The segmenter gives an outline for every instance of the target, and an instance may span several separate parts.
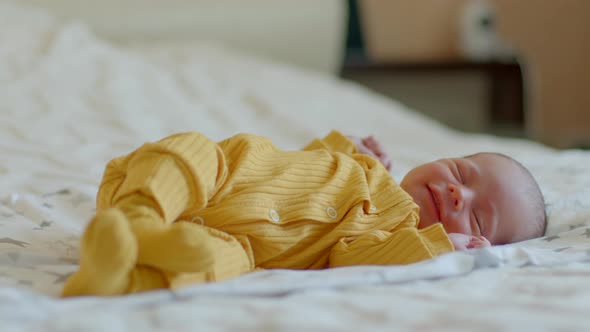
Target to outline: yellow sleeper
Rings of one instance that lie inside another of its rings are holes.
[[[368,264],[406,264],[430,258],[454,249],[440,223],[418,231],[418,207],[377,160],[363,154],[358,154],[354,143],[338,132],[334,131],[322,140],[316,139],[302,151],[281,151],[268,140],[259,136],[239,134],[216,144],[199,133],[185,133],[173,135],[158,142],[145,144],[129,155],[112,160],[107,166],[97,197],[97,214],[86,230],[81,243],[80,269],[66,281],[63,296],[91,294],[100,295],[113,295],[231,278],[261,268],[317,269],[340,266]]]

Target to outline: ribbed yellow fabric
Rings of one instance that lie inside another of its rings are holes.
[[[358,154],[354,143],[338,132],[334,131],[323,139],[313,141],[302,151],[280,151],[268,140],[259,136],[239,134],[216,144],[198,133],[186,133],[174,135],[155,143],[146,144],[127,156],[115,159],[108,164],[97,198],[97,216],[89,226],[83,239],[80,271],[69,280],[63,295],[124,293],[160,287],[173,287],[192,282],[222,280],[260,268],[312,269],[359,264],[405,264],[429,258],[454,249],[440,224],[418,231],[418,208],[409,195],[402,190],[378,161],[366,155]],[[138,266],[122,272],[129,277],[125,285],[120,271],[111,271],[116,264],[105,264],[103,255],[114,255],[119,246],[137,254],[120,257],[118,263],[121,267]],[[123,220],[101,222],[101,213],[120,216],[110,211],[114,208],[124,214]],[[93,285],[112,274],[118,279],[101,284],[112,285],[98,287]],[[128,223],[127,227],[115,226],[122,222]],[[99,243],[109,241],[109,249]]]
[[[350,155],[358,152],[357,146],[349,140],[343,136],[340,132],[336,131],[331,131],[327,136],[322,139],[315,139],[306,146],[303,150],[308,151],[313,150],[324,149],[329,151],[336,152],[344,153]]]

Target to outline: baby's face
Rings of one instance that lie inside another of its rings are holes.
[[[511,160],[495,154],[478,154],[467,158],[444,159],[422,165],[411,170],[404,178],[401,183],[402,188],[409,193],[420,208],[420,219],[419,228],[423,228],[438,222],[442,223],[447,233],[460,233],[468,235],[484,235],[492,244],[511,243],[527,237],[526,233],[530,231],[528,225],[537,213],[519,189],[525,186],[527,179],[520,168]]]

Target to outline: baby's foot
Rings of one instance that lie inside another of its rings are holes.
[[[136,240],[129,226],[128,221],[124,214],[117,209],[109,209],[98,213],[96,217],[92,220],[84,234],[81,245],[80,262],[80,269],[68,279],[62,293],[63,296],[69,296],[90,294],[95,295],[112,295],[124,293],[129,286],[129,274],[135,266],[138,252]]]

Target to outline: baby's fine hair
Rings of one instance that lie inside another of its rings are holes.
[[[524,193],[529,199],[528,201],[534,211],[537,211],[537,215],[534,217],[533,230],[528,237],[520,240],[526,240],[543,236],[546,232],[547,224],[546,206],[544,197],[537,181],[528,169],[518,161],[511,157],[498,152],[483,152],[472,155],[473,156],[480,154],[487,154],[499,156],[507,159],[517,166],[518,168],[523,174],[527,180],[524,188],[522,188]]]

